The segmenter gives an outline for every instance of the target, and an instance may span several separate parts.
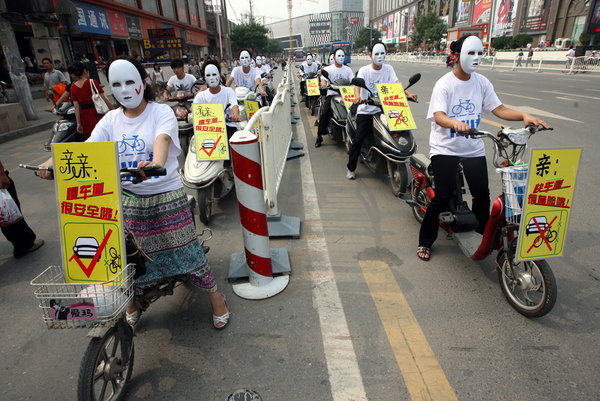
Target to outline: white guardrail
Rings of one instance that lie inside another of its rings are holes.
[[[300,219],[296,217],[285,216],[281,215],[277,200],[277,196],[286,163],[288,151],[292,137],[290,78],[290,65],[289,61],[283,73],[282,81],[278,84],[275,97],[269,107],[263,107],[254,114],[244,129],[258,136],[261,152],[261,165],[263,176],[263,183],[270,237],[287,237],[300,238]]]
[[[533,71],[537,72],[550,71],[558,71],[565,72],[569,74],[589,72],[593,71],[600,72],[600,58],[588,56],[577,57],[564,61],[560,61],[555,59],[545,60],[543,55],[535,55],[529,62],[525,56],[519,61],[518,57],[513,58],[495,57],[484,57],[481,66],[493,69],[498,68],[505,68],[514,71]],[[392,54],[386,56],[386,61],[392,61],[414,63],[428,64],[445,65],[446,61],[446,56],[428,56],[399,54],[401,55]],[[370,61],[370,56],[354,55],[351,58],[362,61]]]

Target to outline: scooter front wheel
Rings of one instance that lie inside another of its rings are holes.
[[[405,193],[407,189],[408,181],[408,174],[406,170],[405,164],[399,163],[395,163],[388,160],[387,165],[389,181],[391,188],[392,192],[395,196],[399,196]]]
[[[214,198],[214,187],[211,185],[210,187],[202,189],[197,190],[197,201],[199,214],[199,218],[202,223],[206,225],[208,224],[212,215],[212,209]]]
[[[557,298],[557,290],[555,278],[548,264],[545,260],[539,260],[525,261],[514,264],[511,269],[509,260],[509,256],[506,252],[502,252],[498,259],[498,277],[502,291],[508,302],[513,308],[526,317],[540,317],[545,315],[552,310]]]

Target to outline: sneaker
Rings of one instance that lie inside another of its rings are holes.
[[[350,180],[354,180],[356,177],[356,176],[355,172],[348,170],[347,169],[346,178]]]

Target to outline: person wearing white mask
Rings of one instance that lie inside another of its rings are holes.
[[[311,53],[308,53],[305,61],[301,64],[297,75],[300,80],[302,76],[302,74],[317,73],[318,69],[318,64],[315,62],[314,57]],[[302,80],[300,82],[300,90],[302,98],[303,98],[306,92],[306,82]]]
[[[392,66],[384,63],[386,55],[386,50],[385,45],[381,42],[377,42],[371,48],[371,64],[361,67],[357,74],[357,78],[363,78],[367,87],[375,96],[378,93],[377,84],[391,83],[395,83],[399,82],[395,72]],[[355,179],[356,175],[355,173],[362,146],[366,138],[373,135],[373,117],[381,112],[380,108],[374,105],[360,104],[357,109],[357,115],[356,119],[357,129],[356,135],[349,153],[349,157],[346,176],[347,179]],[[356,103],[368,99],[370,95],[368,91],[355,86],[354,90],[355,94]],[[406,96],[416,101],[417,95],[405,90]]]
[[[499,118],[509,121],[522,121],[526,125],[532,124],[538,126],[548,127],[547,123],[527,113],[511,109],[502,104],[495,92],[492,83],[485,77],[475,72],[481,62],[483,55],[483,44],[477,36],[465,36],[451,44],[451,51],[458,56],[455,69],[441,77],[435,84],[426,118],[431,122],[430,141],[430,157],[436,184],[435,196],[428,207],[420,229],[417,255],[421,260],[428,261],[431,255],[431,248],[437,237],[440,212],[445,211],[455,189],[458,164],[462,164],[464,174],[473,198],[472,210],[478,220],[478,227],[474,230],[482,234],[489,216],[490,200],[488,184],[488,171],[483,140],[468,138],[459,134],[472,128],[478,129],[483,113],[492,113]]]
[[[328,86],[329,82],[334,82],[339,79],[346,79],[350,82],[354,76],[352,69],[344,64],[345,57],[345,53],[343,49],[336,49],[334,52],[334,64],[325,68],[328,74],[329,79],[321,75],[321,88],[324,89]],[[331,100],[333,96],[339,95],[339,93],[330,89],[328,89],[325,97],[321,103],[317,137],[315,144],[316,148],[320,147],[323,141],[322,137],[327,134],[327,127],[332,116]]]
[[[242,50],[240,53],[240,66],[235,67],[232,71],[229,78],[227,79],[226,86],[230,87],[234,82],[237,87],[245,87],[253,91],[258,90],[261,96],[266,97],[266,93],[263,88],[260,77],[260,73],[256,68],[252,66],[253,61],[251,54],[248,50]]]
[[[136,292],[141,292],[172,276],[189,275],[191,283],[207,292],[212,306],[214,327],[220,329],[228,323],[230,315],[223,295],[217,291],[217,281],[197,238],[193,217],[179,174],[177,158],[181,151],[179,143],[177,119],[168,105],[154,102],[151,87],[145,84],[146,71],[139,61],[124,55],[108,64],[108,82],[120,107],[108,112],[96,126],[87,142],[114,141],[118,143],[118,156],[121,167],[161,166],[166,168],[167,176],[151,177],[136,185],[129,181],[123,182],[122,214],[125,225],[135,236],[142,250],[151,257],[146,262],[146,273],[135,279],[134,286]],[[126,320],[132,326],[136,324],[141,313],[134,303],[127,307]],[[36,175],[50,179],[48,171],[39,171]],[[54,164],[50,159],[39,167],[50,167]],[[135,140],[138,145],[133,149],[130,144]]]

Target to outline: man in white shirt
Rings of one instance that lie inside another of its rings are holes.
[[[242,50],[240,53],[240,66],[235,67],[232,71],[230,77],[227,79],[226,86],[230,87],[234,82],[237,87],[245,87],[254,92],[258,87],[259,92],[262,97],[266,97],[266,93],[261,83],[260,74],[256,68],[251,67],[252,58],[251,53],[247,50]]]
[[[395,83],[399,82],[395,72],[392,66],[384,63],[386,52],[385,45],[381,42],[377,42],[371,48],[371,64],[361,67],[356,77],[364,79],[367,87],[374,95],[377,95],[377,84],[390,83]],[[363,104],[359,104],[357,111],[357,115],[356,119],[357,131],[349,153],[346,178],[351,179],[356,179],[355,171],[360,154],[362,145],[367,137],[373,135],[373,116],[382,112],[378,106]],[[355,86],[355,94],[356,104],[369,98],[370,94],[367,90]],[[405,90],[406,97],[417,101],[417,95]]]
[[[329,85],[329,82],[333,82],[339,79],[347,79],[349,82],[354,76],[354,75],[350,67],[344,65],[345,53],[343,49],[337,49],[334,53],[334,62],[335,63],[323,69],[327,71],[329,78],[321,77],[321,88],[324,89]],[[317,135],[317,139],[314,146],[317,148],[321,146],[323,139],[322,140],[323,135],[327,135],[327,126],[332,115],[331,102],[332,97],[338,95],[338,92],[328,89],[326,96],[322,101]]]
[[[302,76],[302,74],[317,73],[318,69],[318,64],[314,60],[314,56],[310,53],[308,53],[305,61],[301,65],[297,75],[300,80]],[[306,92],[306,82],[302,79],[300,82],[300,91],[302,98]]]
[[[165,93],[165,98],[167,98],[172,91],[181,91],[188,92],[193,96],[197,91],[195,86],[197,79],[192,75],[184,72],[184,64],[183,60],[179,59],[174,59],[171,63],[171,67],[175,75],[170,78],[167,83],[167,89]]]
[[[43,78],[44,84],[44,90],[46,101],[49,102],[53,101],[52,87],[61,83],[67,84],[67,79],[62,72],[54,68],[54,65],[51,59],[47,58],[43,58],[42,63],[46,71]]]
[[[571,66],[575,57],[575,51],[573,48],[573,46],[570,46],[568,51],[566,55],[567,59],[566,63],[566,67],[568,70]]]

